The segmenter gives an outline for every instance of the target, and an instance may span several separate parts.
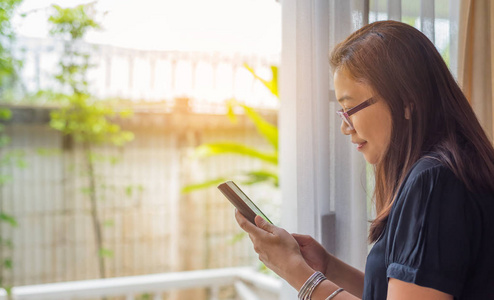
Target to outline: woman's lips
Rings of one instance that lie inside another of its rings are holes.
[[[357,150],[359,151],[368,143],[366,142],[361,142],[363,143],[358,143],[357,146]]]

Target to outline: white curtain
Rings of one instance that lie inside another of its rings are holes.
[[[458,81],[487,134],[492,141],[494,137],[494,90],[492,87],[494,83],[494,1],[488,0],[462,0],[460,6],[460,13],[458,43]]]

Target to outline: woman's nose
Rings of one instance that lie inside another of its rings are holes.
[[[342,120],[341,123],[341,127],[340,125],[341,132],[345,135],[349,135],[355,130],[351,128],[346,122]]]

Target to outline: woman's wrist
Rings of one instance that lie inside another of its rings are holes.
[[[327,253],[327,259],[326,268],[324,272],[325,275],[328,279],[332,281],[334,279],[334,275],[335,267],[336,266],[334,256],[329,253]]]
[[[299,291],[298,294],[298,299],[301,300],[311,300],[312,294],[315,289],[322,281],[326,280],[326,277],[319,271],[315,271],[303,285]]]
[[[335,284],[329,280],[324,280],[315,288],[311,296],[311,300],[317,300],[319,299],[323,300],[333,299],[339,294],[344,291],[343,289]],[[338,299],[340,298],[335,298]]]
[[[315,271],[306,281],[301,288],[298,293],[298,300],[310,300],[315,299],[326,300],[330,300],[334,298],[339,294],[345,290],[343,288],[339,287],[329,280],[319,271]]]
[[[282,276],[290,285],[298,291],[301,289],[304,284],[316,271],[309,266],[303,259],[301,259],[291,264],[286,263],[290,266],[290,270],[287,270],[285,276]]]

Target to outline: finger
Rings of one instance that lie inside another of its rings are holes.
[[[305,245],[309,244],[312,240],[312,237],[309,235],[303,235],[295,233],[293,233],[292,236],[294,237],[298,244],[302,246]]]
[[[235,216],[237,222],[241,228],[245,231],[250,234],[259,235],[266,234],[266,232],[262,229],[253,224],[249,221],[237,210],[236,209]]]
[[[270,233],[274,233],[276,226],[275,226],[267,221],[263,218],[258,215],[255,218],[255,220],[256,226]]]
[[[256,237],[253,235],[249,233],[248,235],[250,240],[251,240],[252,243],[255,248],[256,242]]]

